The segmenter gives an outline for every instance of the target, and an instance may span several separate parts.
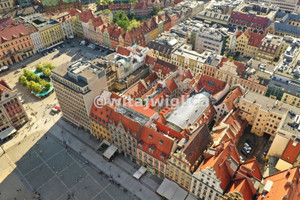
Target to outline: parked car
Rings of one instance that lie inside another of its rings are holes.
[[[244,163],[244,160],[242,156],[239,156],[239,157],[242,163],[243,161]]]
[[[243,148],[241,151],[244,155],[247,155],[251,152],[249,151],[248,151]]]

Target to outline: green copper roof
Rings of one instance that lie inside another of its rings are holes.
[[[41,1],[43,5],[44,6],[48,7],[55,6],[59,5],[60,0],[41,0]],[[74,3],[78,1],[80,2],[80,0],[61,0],[65,3],[68,4],[70,3]]]

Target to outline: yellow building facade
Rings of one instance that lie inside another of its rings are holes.
[[[1,0],[0,3],[0,12],[8,11],[14,8],[14,0]]]
[[[287,104],[300,108],[300,97],[296,96],[286,93],[284,93],[282,97],[281,101]]]
[[[241,97],[239,104],[240,112],[239,114],[242,119],[248,121],[249,125],[253,125],[252,126],[251,132],[259,136],[263,136],[264,132],[274,137],[281,121],[286,114],[288,109],[282,107],[284,106],[279,103],[275,100],[252,92],[248,92],[242,99]]]
[[[59,24],[52,25],[48,25],[40,31],[40,32],[44,47],[49,47],[59,42],[64,40],[64,37],[61,25],[58,23]]]

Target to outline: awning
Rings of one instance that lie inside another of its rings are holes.
[[[178,200],[185,199],[188,193],[188,192],[183,189],[174,182],[166,178],[165,178],[162,183],[156,191],[158,194],[164,197],[169,200]]]
[[[8,128],[0,132],[0,139],[2,140],[6,138],[16,132],[16,129],[15,128],[11,126],[11,127]]]
[[[104,157],[109,160],[114,154],[118,149],[118,148],[113,145],[111,145],[103,154]]]
[[[139,169],[139,170],[136,171],[133,175],[134,178],[139,179],[140,179],[140,177],[148,170],[143,166],[142,165]]]
[[[51,46],[46,48],[46,49],[50,49],[56,46],[64,43],[64,41],[61,41]]]
[[[61,107],[57,106],[55,106],[55,110],[56,109],[60,111],[61,109]]]

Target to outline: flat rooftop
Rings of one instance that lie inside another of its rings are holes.
[[[79,86],[80,87],[84,87],[88,85],[88,80],[96,76],[100,77],[105,75],[105,71],[99,67],[92,64],[93,63],[80,61],[70,64],[71,63],[63,64],[54,69],[52,72],[57,75]]]
[[[293,110],[298,113],[300,114],[300,109],[288,104],[283,103],[271,98],[255,93],[251,92],[249,92],[245,94],[243,99],[244,99],[250,102],[254,102],[255,100],[255,104],[260,105],[262,110],[268,111],[281,115],[285,115],[288,111]],[[277,106],[276,104],[277,101]]]

